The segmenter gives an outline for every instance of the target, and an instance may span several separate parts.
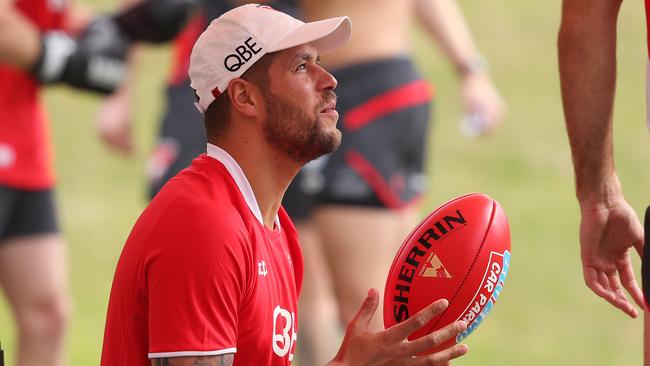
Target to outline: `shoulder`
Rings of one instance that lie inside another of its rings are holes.
[[[218,162],[204,155],[195,158],[190,166],[171,179],[154,199],[151,204],[160,206],[168,215],[177,218],[183,216],[198,224],[209,220],[215,226],[219,222],[237,217],[241,218],[240,205],[236,185],[224,167]],[[214,218],[219,218],[216,223]]]
[[[145,228],[154,241],[179,245],[186,247],[203,246],[207,243],[235,243],[245,241],[247,236],[245,211],[241,210],[241,204],[232,188],[234,184],[220,164],[214,164],[202,156],[194,160],[191,166],[180,173],[166,184],[164,188],[158,193],[143,213],[139,221],[145,221]]]
[[[149,231],[142,242],[144,253],[144,264],[150,274],[158,270],[171,271],[189,279],[199,275],[208,279],[220,274],[236,273],[237,282],[245,283],[246,274],[252,267],[254,255],[250,237],[244,221],[236,208],[226,200],[217,200],[200,195],[184,193],[172,197],[160,214],[150,226]]]

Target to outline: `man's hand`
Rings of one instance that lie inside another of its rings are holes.
[[[474,126],[476,135],[485,135],[491,131],[500,124],[505,116],[505,103],[491,81],[488,75],[482,72],[470,73],[463,76],[461,90],[461,95],[462,103],[466,113],[473,118],[480,122],[480,126]]]
[[[415,340],[410,341],[406,338],[425,325],[448,306],[447,300],[439,300],[430,305],[407,320],[388,329],[377,332],[370,331],[369,324],[378,306],[379,296],[376,289],[371,289],[357,314],[348,326],[341,348],[333,361],[329,363],[330,366],[369,365],[447,365],[449,361],[465,354],[468,350],[467,346],[463,344],[456,345],[438,353],[422,356],[418,355],[435,347],[458,334],[466,329],[467,324],[461,321],[453,323],[444,328]]]
[[[635,212],[624,199],[621,197],[610,203],[602,204],[582,205],[580,231],[581,255],[583,266],[583,273],[586,285],[595,293],[633,318],[638,315],[638,310],[629,302],[623,289],[627,290],[631,297],[640,307],[644,309],[644,300],[642,292],[636,280],[631,262],[630,250],[633,246],[640,256],[643,252],[643,229]]]
[[[129,156],[133,153],[134,145],[132,135],[132,118],[129,97],[129,93],[123,87],[113,94],[104,99],[99,109],[95,123],[97,132],[101,139],[110,147],[116,151],[125,155]]]

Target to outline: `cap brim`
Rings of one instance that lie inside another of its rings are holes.
[[[346,16],[306,23],[296,28],[269,48],[269,52],[274,52],[309,43],[313,43],[320,53],[331,51],[345,44],[351,35],[351,20]]]

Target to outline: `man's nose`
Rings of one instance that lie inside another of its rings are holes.
[[[321,75],[320,77],[319,90],[334,90],[336,87],[338,83],[335,77],[326,70],[321,66],[319,66]]]

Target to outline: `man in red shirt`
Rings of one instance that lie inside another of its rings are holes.
[[[302,281],[303,263],[294,226],[281,205],[282,197],[290,181],[304,163],[337,149],[342,134],[336,129],[336,80],[319,65],[319,55],[340,46],[350,37],[351,25],[347,17],[333,18],[306,24],[270,7],[252,4],[235,8],[215,20],[197,40],[192,53],[189,70],[192,88],[197,92],[197,108],[203,113],[208,142],[207,153],[198,157],[159,192],[137,221],[126,243],[117,266],[109,303],[101,365],[184,365],[188,364],[233,365],[289,365],[293,358],[297,336],[297,300]],[[332,365],[365,364],[400,364],[441,365],[467,352],[466,345],[458,345],[430,356],[415,356],[465,329],[465,322],[457,322],[440,331],[409,342],[407,337],[446,307],[446,300],[439,300],[412,318],[388,330],[377,332],[369,331],[369,323],[378,304],[378,293],[373,288],[350,325],[342,346]]]
[[[585,283],[595,293],[631,317],[638,317],[638,311],[633,302],[643,309],[647,309],[650,290],[650,271],[648,245],[644,245],[644,231],[634,210],[626,200],[614,165],[613,150],[613,113],[616,79],[616,27],[621,0],[596,1],[582,0],[564,0],[558,43],[558,52],[565,120],[571,147],[576,183],[576,194],[581,212],[580,235],[581,258]],[[642,272],[645,297],[636,280],[630,257],[634,251],[643,258]],[[650,318],[646,310],[644,324],[644,365],[650,366]],[[646,18],[650,20],[650,0],[645,0]],[[631,296],[633,303],[628,299],[626,292]],[[650,30],[648,38],[650,46]]]

